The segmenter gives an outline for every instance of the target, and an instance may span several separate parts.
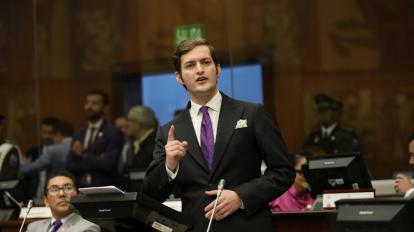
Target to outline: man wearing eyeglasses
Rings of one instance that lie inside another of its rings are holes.
[[[100,227],[97,225],[84,219],[79,215],[73,212],[70,207],[70,200],[72,196],[76,196],[78,192],[75,184],[73,175],[65,171],[62,171],[50,176],[46,182],[44,193],[45,193],[44,200],[45,205],[49,207],[52,213],[52,218],[37,221],[30,223],[27,229],[27,232],[43,231],[52,232],[71,232],[69,231],[78,232],[82,231],[93,232],[100,231]]]

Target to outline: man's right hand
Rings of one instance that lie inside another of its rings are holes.
[[[185,141],[181,142],[177,140],[175,140],[174,133],[174,126],[173,124],[170,128],[168,135],[168,140],[166,146],[165,144],[166,158],[166,163],[167,167],[170,171],[175,172],[178,166],[179,162],[185,155],[187,151],[188,145],[189,144]]]
[[[414,185],[411,180],[411,178],[407,176],[402,174],[398,174],[396,178],[394,186],[395,190],[398,194],[402,194],[403,195],[410,189],[414,187]]]
[[[79,157],[82,157],[83,153],[83,147],[82,143],[78,140],[77,140],[73,142],[72,148],[73,152]]]

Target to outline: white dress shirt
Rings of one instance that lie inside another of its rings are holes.
[[[214,141],[215,143],[216,139],[218,123],[220,112],[222,101],[222,96],[218,90],[217,92],[213,98],[208,102],[204,105],[210,107],[209,108],[208,111],[209,113],[213,129]],[[189,110],[189,111],[195,132],[199,145],[201,144],[200,135],[201,131],[201,127],[203,115],[200,111],[200,109],[203,105],[200,105],[196,103],[191,100],[191,106]],[[166,170],[170,179],[171,180],[175,179],[179,169],[179,167],[178,166],[175,172],[173,172],[167,168],[167,164],[166,166]]]
[[[103,119],[101,119],[94,123],[89,122],[88,125],[88,126],[84,140],[84,148],[86,149],[89,144],[88,145],[89,140],[91,144],[93,143],[100,128],[103,122]],[[94,132],[92,135],[91,130],[92,126],[94,128]]]
[[[216,95],[208,102],[204,105],[210,107],[208,109],[213,129],[214,141],[215,143],[216,139],[216,138],[218,122],[220,111],[222,101],[222,97],[219,91],[217,91]],[[201,131],[201,127],[203,116],[202,112],[200,112],[200,109],[203,105],[200,105],[192,101],[191,102],[191,106],[190,110],[189,110],[193,125],[198,142],[201,145],[200,135]]]
[[[338,123],[335,123],[333,124],[328,127],[323,127],[323,126],[321,127],[322,133],[322,137],[329,137],[332,133],[335,128],[336,128],[337,124]]]
[[[414,197],[414,188],[411,188],[405,193],[404,198],[409,198]]]

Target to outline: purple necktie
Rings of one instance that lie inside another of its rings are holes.
[[[208,166],[209,169],[211,170],[213,162],[214,146],[214,139],[212,123],[208,112],[208,108],[207,106],[203,106],[199,109],[203,114],[200,137],[201,143],[201,149]]]
[[[52,223],[53,228],[52,228],[51,232],[55,232],[58,231],[58,230],[62,224],[63,223],[59,220],[56,221]]]

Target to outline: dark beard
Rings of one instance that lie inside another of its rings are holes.
[[[103,116],[103,114],[99,113],[94,113],[96,114],[89,115],[87,118],[88,121],[95,122],[102,118]]]

